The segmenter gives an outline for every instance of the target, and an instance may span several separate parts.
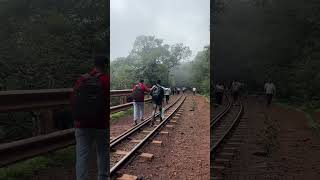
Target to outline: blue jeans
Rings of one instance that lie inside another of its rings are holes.
[[[89,162],[89,155],[93,144],[95,141],[97,157],[98,176],[98,180],[105,180],[109,179],[109,171],[110,173],[109,165],[110,167],[109,158],[109,134],[107,129],[82,128],[75,128],[76,146],[76,174],[77,180],[88,180],[89,178],[88,174]]]
[[[134,112],[134,121],[136,121],[140,119],[141,120],[143,119],[144,111],[144,102],[133,102]]]

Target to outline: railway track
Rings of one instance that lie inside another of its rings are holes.
[[[110,167],[111,167],[110,171],[110,175],[113,179],[120,174],[116,173],[133,159],[132,158],[139,154],[139,151],[145,144],[150,143],[157,133],[161,133],[160,131],[173,117],[178,111],[181,112],[180,108],[184,102],[187,96],[181,96],[173,103],[165,108],[165,118],[160,123],[159,113],[155,114],[157,115],[156,120],[154,126],[151,127],[150,124],[152,117],[150,117],[145,120],[117,137],[110,142]]]
[[[231,161],[235,154],[237,147],[241,145],[242,138],[241,134],[237,134],[237,129],[244,127],[240,124],[240,119],[243,113],[243,106],[241,100],[238,105],[232,105],[226,96],[227,104],[223,110],[218,114],[215,117],[210,123],[211,135],[210,141],[211,165],[210,169],[211,179],[216,180],[222,180],[224,176],[225,170],[227,167],[231,165]]]
[[[110,140],[110,148],[112,148],[119,143],[124,140],[129,136],[142,127],[148,124],[152,118],[150,117],[148,117],[148,118],[136,125],[124,132],[118,136]],[[179,96],[173,103],[168,105],[169,106],[164,107],[165,111],[175,105],[182,97],[183,96]],[[157,118],[159,116],[159,112],[158,112],[155,114]]]

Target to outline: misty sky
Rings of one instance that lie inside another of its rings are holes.
[[[175,43],[182,43],[190,47],[192,51],[192,57],[194,57],[197,52],[202,50],[205,45],[209,45],[210,39],[209,31],[210,25],[210,0],[111,0],[111,9],[110,13],[111,23],[110,22],[111,30],[110,34],[111,60],[112,60],[118,57],[126,57],[132,48],[135,38],[140,35],[152,35],[165,41],[163,42],[171,45]]]

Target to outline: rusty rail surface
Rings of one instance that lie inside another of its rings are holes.
[[[240,120],[241,117],[244,111],[244,108],[242,103],[240,100],[240,108],[236,115],[237,116],[230,121],[231,123],[225,130],[221,135],[220,137],[217,137],[218,140],[211,144],[210,151],[213,158],[213,159],[215,158],[217,149],[218,149],[225,140],[228,135],[230,135],[230,134],[235,127],[236,129],[236,126]],[[220,116],[219,119],[221,119],[225,116]],[[214,130],[212,126],[210,130],[212,131]],[[231,107],[226,107],[229,108]]]
[[[74,128],[58,131],[51,133],[37,136],[8,143],[0,144],[0,167],[8,165],[22,160],[53,151],[75,144],[74,133]],[[47,109],[64,106],[69,106],[70,104],[69,98],[72,91],[71,87],[64,89],[54,89],[32,90],[1,91],[0,92],[0,113],[15,111],[35,110],[42,109]],[[132,102],[110,107],[110,112],[112,113],[124,110],[132,107]],[[112,97],[129,95],[132,91],[127,89],[128,90],[110,90],[110,96]],[[151,101],[151,98],[147,98],[145,102]]]

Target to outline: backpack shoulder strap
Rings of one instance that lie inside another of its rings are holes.
[[[85,79],[86,79],[90,77],[91,75],[88,73],[86,73],[80,76]]]
[[[140,85],[138,84],[137,83],[134,87],[134,91],[141,89]]]
[[[90,79],[90,74],[88,73],[84,74],[82,74],[79,79],[80,79],[81,84],[82,83],[88,79],[89,77]]]
[[[97,79],[98,78],[102,75],[104,75],[102,73],[98,72],[94,75]]]

